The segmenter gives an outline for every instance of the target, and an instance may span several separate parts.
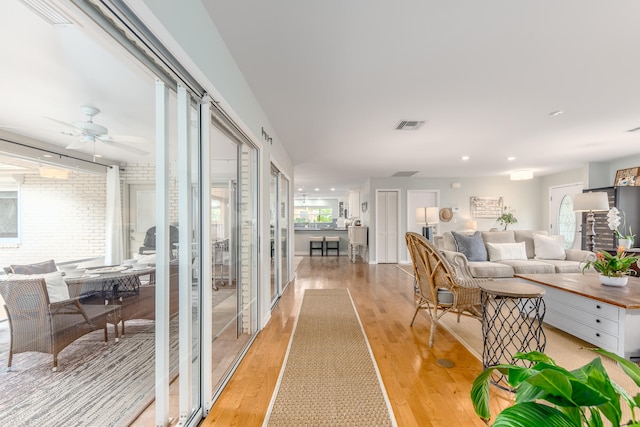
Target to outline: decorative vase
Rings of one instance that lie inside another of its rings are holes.
[[[602,285],[610,286],[614,286],[621,287],[626,285],[628,281],[628,277],[627,275],[618,277],[614,276],[609,277],[609,276],[604,275],[600,274],[600,281]]]
[[[618,245],[624,247],[626,251],[627,250],[630,249],[631,245],[631,240],[622,238],[623,239],[618,239]]]

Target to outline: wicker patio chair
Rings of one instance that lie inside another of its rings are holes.
[[[453,268],[431,243],[420,234],[408,231],[405,236],[408,249],[412,259],[417,287],[416,308],[411,323],[411,327],[420,309],[425,309],[431,320],[431,324],[429,340],[429,346],[433,346],[437,324],[440,318],[447,313],[452,312],[456,313],[459,321],[461,315],[466,315],[481,320],[481,290],[477,284],[483,280],[471,279],[464,279],[457,276]]]
[[[11,369],[13,354],[32,351],[53,354],[53,371],[57,371],[58,361],[58,353],[78,338],[98,328],[104,328],[105,336],[105,343],[108,339],[107,323],[113,323],[116,339],[118,335],[116,324],[121,320],[121,309],[117,306],[92,305],[82,306],[76,296],[79,290],[70,289],[71,298],[68,300],[50,303],[45,280],[41,278],[0,281],[0,294],[4,300],[10,327],[11,342],[7,368]]]

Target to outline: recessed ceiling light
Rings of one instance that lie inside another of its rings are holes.
[[[462,156],[462,160],[469,160],[470,157],[465,155],[466,156]]]
[[[319,188],[315,188],[315,191],[319,191],[320,189]]]
[[[301,187],[297,189],[299,190],[297,191],[303,191],[304,190],[303,187]]]
[[[329,190],[334,191],[335,191],[335,188],[332,188]]]
[[[550,111],[549,116],[557,116],[563,114],[563,111],[562,110],[559,110],[551,112]]]
[[[54,157],[50,154],[44,154],[43,157],[47,158],[51,158]]]
[[[512,156],[511,156],[507,158],[508,161],[512,161],[516,159],[516,157]]]

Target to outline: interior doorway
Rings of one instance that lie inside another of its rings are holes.
[[[128,258],[133,258],[133,255],[139,252],[139,248],[144,247],[144,241],[147,230],[156,225],[155,202],[155,185],[151,184],[130,184],[128,187],[128,205],[129,220],[127,230],[128,235],[126,239],[128,246],[125,250]]]
[[[549,229],[548,231],[550,235],[563,235],[566,249],[580,249],[581,245],[581,231],[579,228],[581,214],[573,212],[573,199],[574,195],[582,192],[583,188],[583,183],[576,183],[559,186],[549,187]]]

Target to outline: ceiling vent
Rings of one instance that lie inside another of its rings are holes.
[[[418,171],[400,171],[393,174],[392,177],[410,177],[418,173]]]
[[[417,130],[421,125],[425,123],[425,121],[414,121],[404,120],[399,122],[395,128],[397,130]]]
[[[50,2],[43,0],[21,0],[23,4],[24,4],[48,22],[53,25],[69,25],[74,24],[63,13],[53,6]]]

